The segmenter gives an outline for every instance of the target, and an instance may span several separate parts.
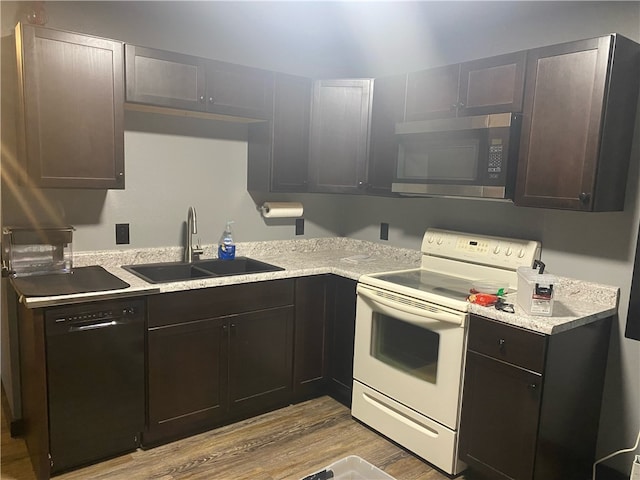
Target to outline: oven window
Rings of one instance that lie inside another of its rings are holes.
[[[375,358],[396,369],[430,383],[436,384],[440,335],[430,330],[394,318],[374,311],[373,316],[371,350],[370,354]]]

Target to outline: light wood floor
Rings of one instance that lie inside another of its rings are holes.
[[[329,397],[322,397],[241,422],[145,451],[141,450],[91,466],[55,477],[59,480],[134,480],[143,479],[166,480],[181,479],[232,480],[253,479],[258,480],[299,479],[349,455],[357,455],[380,468],[398,480],[446,480],[450,478],[352,419],[349,410]],[[1,476],[2,480],[35,480],[23,440],[11,439],[3,411],[2,417]]]

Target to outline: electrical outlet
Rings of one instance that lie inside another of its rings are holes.
[[[389,224],[387,223],[381,223],[380,226],[380,239],[383,240],[388,240],[389,236]]]
[[[128,222],[123,224],[116,224],[115,227],[116,244],[129,244],[130,242],[129,226]]]
[[[295,221],[295,235],[303,235],[304,233],[304,218],[297,218]]]

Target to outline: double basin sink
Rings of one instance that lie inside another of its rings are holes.
[[[171,262],[122,266],[123,268],[150,283],[163,283],[196,279],[202,279],[256,273],[279,271],[284,269],[280,267],[246,257],[237,257],[232,260],[209,259],[190,262]]]

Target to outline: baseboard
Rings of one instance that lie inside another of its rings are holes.
[[[629,480],[628,476],[610,467],[600,464],[596,465],[596,480]]]

